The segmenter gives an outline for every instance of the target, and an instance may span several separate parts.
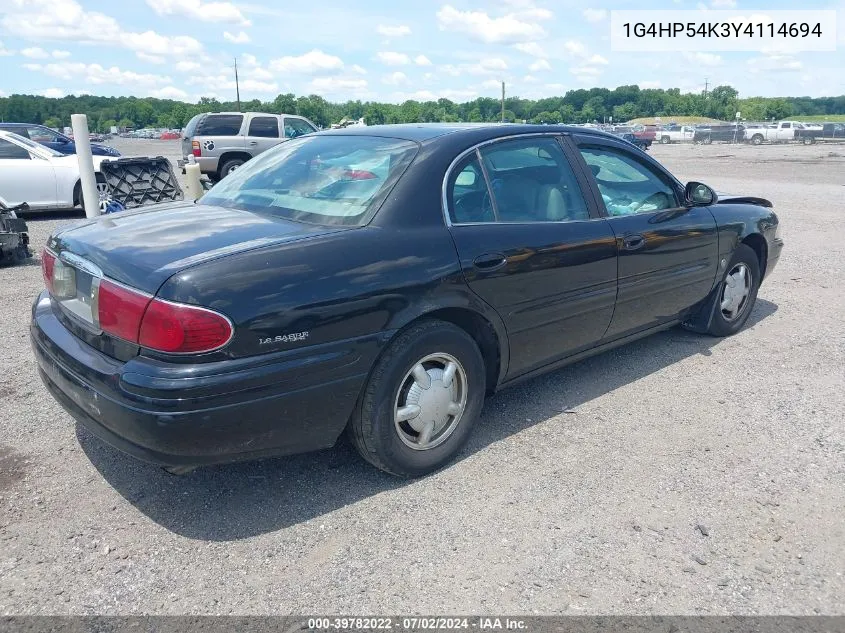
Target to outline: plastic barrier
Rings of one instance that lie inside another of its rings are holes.
[[[100,170],[110,189],[110,198],[128,209],[150,204],[179,200],[183,200],[184,194],[177,181],[169,161],[163,157],[126,158],[104,161],[100,164]]]

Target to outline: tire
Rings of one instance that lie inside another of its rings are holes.
[[[752,145],[761,145],[763,141],[763,136],[758,134],[759,135],[754,135],[751,140]]]
[[[722,337],[733,335],[742,329],[753,310],[761,280],[760,265],[755,251],[745,244],[738,245],[721,281],[712,294],[711,303],[712,315],[707,333],[713,336]],[[735,283],[740,283],[735,275],[740,267],[744,267],[746,275],[750,277],[746,296],[743,303],[732,303],[731,307],[735,307],[735,312],[731,317],[724,308],[724,302],[731,290],[729,277],[733,277]]]
[[[712,138],[710,137],[705,137],[702,141],[702,143],[708,145],[712,143]]]
[[[363,458],[379,469],[400,477],[419,477],[435,471],[454,458],[466,442],[482,408],[486,387],[485,363],[475,341],[463,330],[449,323],[432,320],[413,325],[394,340],[376,364],[365,386],[347,429],[351,441]],[[441,362],[450,359],[456,363],[450,388],[444,385],[442,370],[449,366]],[[421,363],[429,384],[428,388],[421,387],[413,371]],[[415,416],[401,420],[400,411],[413,415],[414,406],[418,410]],[[451,412],[452,405],[462,405],[461,412],[456,415]],[[428,413],[437,420],[435,425],[424,425],[429,420]],[[427,432],[428,440],[422,438]]]
[[[806,137],[803,137],[802,141],[804,145],[811,145],[813,144],[815,140],[814,138],[809,136],[804,136]]]
[[[670,142],[670,138],[667,136],[662,136],[660,140],[661,144],[669,144]]]
[[[108,195],[108,199],[100,192],[100,188],[107,183],[105,176],[99,172],[95,172],[95,181],[98,188],[99,207],[102,212],[110,199]],[[83,207],[83,198],[81,188],[81,182],[77,182],[74,187],[73,194],[73,199],[72,203],[74,208]]]
[[[241,158],[234,158],[230,159],[223,163],[219,170],[219,180],[221,180],[241,166],[247,161]]]

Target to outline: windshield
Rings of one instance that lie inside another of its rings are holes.
[[[57,157],[65,156],[63,154],[46,146],[36,143],[25,137],[16,134],[12,134],[12,140],[18,144],[25,147],[29,150],[41,155],[47,155]]]
[[[361,225],[368,221],[416,154],[417,144],[405,140],[362,136],[325,135],[304,137],[284,142],[254,159],[225,178],[202,198],[202,203],[266,213],[291,220],[317,224],[340,225]]]

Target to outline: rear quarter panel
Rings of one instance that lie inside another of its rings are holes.
[[[249,251],[189,268],[172,277],[160,288],[158,295],[169,300],[203,305],[222,312],[233,321],[237,332],[223,352],[233,358],[338,342],[381,333],[384,344],[400,329],[420,316],[441,308],[465,308],[481,314],[490,321],[503,344],[502,363],[506,362],[507,354],[505,329],[497,315],[466,287],[451,237],[443,225],[403,229],[373,226],[348,229],[302,241]],[[294,340],[277,340],[292,335]]]

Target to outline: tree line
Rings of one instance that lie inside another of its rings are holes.
[[[738,92],[731,86],[718,86],[706,94],[681,93],[679,89],[641,89],[634,84],[613,89],[599,88],[569,90],[565,95],[534,100],[511,97],[505,100],[505,121],[540,123],[580,123],[611,120],[621,122],[640,117],[700,116],[732,121],[737,111],[747,120],[764,120],[815,115],[845,114],[845,96],[827,97],[738,98]],[[71,113],[84,113],[89,116],[89,129],[107,133],[111,127],[181,129],[194,115],[205,112],[235,111],[236,102],[222,102],[212,98],[203,98],[194,104],[164,99],[128,97],[68,96],[60,98],[16,94],[0,99],[0,121],[44,124],[50,127],[69,126]],[[406,101],[400,104],[354,101],[333,104],[319,95],[299,96],[287,93],[265,102],[255,99],[241,103],[241,110],[296,114],[306,117],[324,128],[345,118],[356,119],[363,117],[368,125],[388,123],[465,121],[488,122],[501,120],[502,112],[500,99],[482,97],[460,104],[444,98],[433,101]]]

